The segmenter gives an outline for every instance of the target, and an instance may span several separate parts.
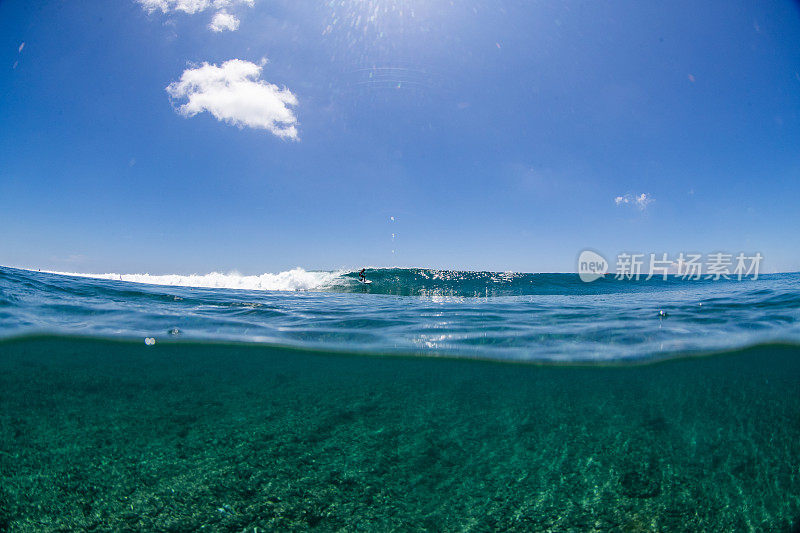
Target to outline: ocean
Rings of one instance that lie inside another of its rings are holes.
[[[367,268],[368,285],[359,284],[356,271],[316,272],[301,269],[259,276],[214,273],[203,276],[49,273],[0,267],[0,531],[112,531],[422,530],[445,531],[792,531],[800,527],[800,274],[762,274],[757,280],[603,279],[584,284],[576,274],[534,274]]]

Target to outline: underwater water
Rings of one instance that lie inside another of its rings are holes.
[[[367,270],[371,285],[359,285],[356,273],[292,271],[276,275],[136,276],[109,274],[103,279],[1,268],[0,278],[0,530],[25,531],[102,530],[251,530],[634,531],[792,531],[800,521],[800,274],[781,274],[740,281],[581,281],[573,274],[508,274],[397,269]]]

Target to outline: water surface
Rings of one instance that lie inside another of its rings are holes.
[[[358,287],[351,273],[332,273],[312,291],[239,290],[155,285],[0,269],[0,531],[116,530],[179,531],[305,530],[576,531],[789,531],[800,525],[800,351],[797,343],[798,275],[778,275],[751,282],[580,282],[576,276],[428,272],[424,280],[399,292],[397,278],[421,273],[372,271],[373,285]]]

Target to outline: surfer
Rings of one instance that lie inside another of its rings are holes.
[[[362,268],[359,274],[359,281],[363,282],[362,283],[366,281],[365,272],[365,268]]]

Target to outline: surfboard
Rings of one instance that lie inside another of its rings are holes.
[[[366,284],[364,285],[373,283],[372,282],[371,280],[363,280],[359,279],[357,280],[359,283]]]

